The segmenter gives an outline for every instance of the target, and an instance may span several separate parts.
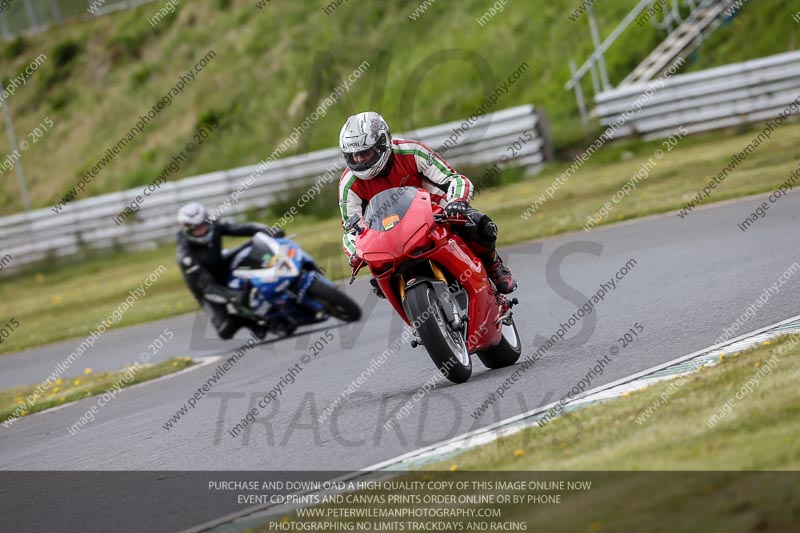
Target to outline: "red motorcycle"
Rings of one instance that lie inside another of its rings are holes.
[[[351,284],[362,267],[368,266],[387,299],[398,313],[415,331],[415,338],[411,343],[413,347],[424,346],[437,367],[446,378],[455,383],[467,382],[472,372],[471,354],[475,353],[486,367],[492,369],[515,365],[521,354],[521,343],[511,310],[518,301],[499,294],[489,278],[482,262],[451,229],[449,225],[466,223],[463,219],[447,219],[440,206],[432,206],[429,192],[413,187],[399,187],[376,194],[369,203],[363,218],[355,214],[348,222],[345,229],[357,232],[356,249],[362,263],[353,268]]]

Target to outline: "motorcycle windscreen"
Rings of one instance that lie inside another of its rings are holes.
[[[273,266],[277,257],[277,243],[272,239],[261,233],[257,233],[253,238],[250,245],[239,252],[231,262],[231,269],[250,270],[256,270],[269,268]]]
[[[394,228],[406,214],[411,206],[417,194],[418,189],[414,187],[400,187],[384,191],[374,196],[370,201],[367,207],[364,218],[365,223],[369,229],[380,232],[386,232]]]

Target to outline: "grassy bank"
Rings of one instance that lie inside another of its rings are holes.
[[[574,97],[562,87],[569,77],[568,59],[583,61],[593,50],[585,14],[573,21],[568,18],[578,3],[573,0],[512,2],[482,25],[476,21],[491,7],[481,0],[463,0],[455,10],[445,2],[433,2],[415,21],[410,18],[421,2],[345,2],[328,15],[322,3],[273,0],[261,11],[252,0],[217,0],[209,2],[180,2],[176,11],[153,28],[148,22],[159,6],[155,3],[48,30],[43,33],[0,46],[1,75],[9,82],[42,53],[48,58],[8,99],[18,137],[31,143],[22,157],[34,206],[43,208],[59,200],[127,132],[211,49],[215,55],[201,72],[98,174],[79,198],[148,184],[192,140],[196,130],[216,120],[221,126],[169,176],[169,180],[255,163],[270,154],[338,84],[366,60],[370,66],[351,86],[349,93],[316,122],[285,155],[334,146],[344,117],[368,107],[382,112],[397,133],[470,116],[490,92],[524,62],[529,68],[497,103],[497,109],[531,102],[548,112],[558,147],[585,143],[587,132],[578,119]],[[687,62],[687,69],[711,66],[796,49],[799,29],[782,0],[759,0],[758,7],[745,5],[735,19]],[[628,30],[605,57],[612,83],[618,82],[652,50],[662,35],[649,24]],[[602,34],[608,34],[631,7],[624,2],[608,2],[596,10]],[[0,215],[19,211],[22,207],[16,182],[8,171],[0,196]],[[35,141],[26,137],[47,118],[54,123]],[[0,134],[0,154],[10,153],[6,136]]]
[[[39,389],[39,384],[16,387],[0,391],[0,422],[21,416],[25,416],[54,407],[92,396],[98,396],[118,388],[124,388],[177,372],[194,364],[188,356],[165,361],[154,365],[148,363],[137,366],[131,366],[122,371],[94,373],[87,367],[82,375],[60,378],[45,389]],[[18,411],[19,406],[23,406],[21,411]]]
[[[433,465],[431,469],[447,469],[454,466],[461,470],[685,470],[796,470],[800,468],[800,443],[795,436],[800,433],[800,405],[797,401],[796,383],[800,376],[800,345],[784,339],[737,354],[728,354],[718,365],[703,369],[687,377],[661,383],[621,398],[586,408],[549,422],[544,428],[534,428],[462,454],[446,462]],[[757,373],[759,382],[740,398],[736,395]],[[647,417],[640,417],[652,405],[658,405]],[[730,410],[723,407],[733,398]],[[667,393],[667,401],[660,400],[662,393]]]
[[[140,286],[148,275],[163,264],[167,270],[125,314],[119,325],[126,326],[196,310],[197,305],[186,289],[174,259],[174,246],[164,246],[156,250],[138,253],[109,253],[94,257],[86,256],[63,263],[35,267],[29,272],[5,279],[0,284],[0,316],[16,318],[20,325],[0,345],[1,354],[60,340],[87,335],[96,324],[114,312],[131,291]],[[595,213],[662,147],[661,141],[648,143],[628,142],[615,144],[598,153],[528,220],[522,216],[535,198],[544,192],[563,171],[563,165],[552,165],[535,178],[518,181],[517,172],[507,179],[512,183],[484,190],[474,199],[474,206],[492,215],[500,227],[500,245],[506,245],[579,229]],[[634,191],[617,204],[601,224],[680,209],[729,162],[731,155],[742,150],[758,132],[754,129],[731,136],[722,133],[684,139],[652,167],[647,178],[639,181]],[[758,149],[717,188],[707,202],[719,201],[772,190],[786,180],[800,155],[800,124],[782,126],[769,142]],[[308,217],[299,219],[286,229],[319,261],[333,279],[345,277],[349,271],[340,248],[341,228],[337,218],[322,219]],[[742,220],[750,213],[750,205],[742,207]],[[336,202],[332,192],[322,202]],[[275,220],[275,216],[260,219],[267,224]]]

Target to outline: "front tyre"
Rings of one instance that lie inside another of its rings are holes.
[[[463,333],[452,328],[443,316],[437,300],[435,290],[427,283],[420,283],[407,290],[404,302],[409,320],[416,325],[416,332],[434,363],[442,374],[453,383],[464,383],[470,378],[472,371],[472,364]]]
[[[503,324],[502,329],[502,337],[499,343],[495,346],[479,352],[477,354],[483,365],[490,369],[496,369],[514,365],[518,360],[521,354],[521,340],[512,316],[509,320],[510,324]]]
[[[344,293],[334,286],[317,279],[307,291],[307,295],[319,302],[326,310],[330,315],[346,322],[353,322],[358,321],[361,317],[361,310],[357,303]]]

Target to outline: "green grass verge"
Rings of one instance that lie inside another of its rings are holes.
[[[127,326],[197,310],[197,304],[186,289],[174,258],[174,246],[167,245],[154,250],[135,253],[112,252],[34,266],[28,271],[3,280],[0,284],[0,317],[13,317],[20,325],[0,342],[0,354],[89,334],[96,324],[114,312],[130,291],[138,287],[151,272],[162,264],[167,270],[149,290],[146,297],[139,299],[116,326]],[[518,170],[506,172],[500,179],[501,186],[484,189],[474,200],[474,205],[492,216],[500,226],[500,245],[507,245],[580,229],[582,224],[618,191],[662,143],[626,141],[609,146],[595,156],[574,176],[532,217],[526,220],[521,216],[536,197],[543,192],[564,169],[564,165],[550,165],[536,178],[522,179]],[[758,130],[754,129],[733,136],[721,133],[684,139],[653,168],[646,180],[639,181],[635,191],[616,205],[603,224],[679,209],[728,163],[731,156],[749,143]],[[718,201],[772,190],[786,180],[800,155],[800,124],[782,126],[767,144],[760,147],[715,190],[709,202]],[[286,229],[297,234],[297,241],[317,259],[332,279],[341,279],[350,273],[341,249],[341,226],[336,218],[321,219],[309,216],[299,218]],[[318,202],[336,204],[335,191]],[[266,223],[275,222],[275,214],[269,217],[255,217]],[[742,205],[742,220],[749,212],[751,207]],[[474,180],[480,183],[479,173],[470,173]],[[239,241],[232,239],[227,245],[232,247]],[[332,205],[328,213],[336,213]]]
[[[460,470],[552,470],[556,471],[613,470],[800,470],[800,404],[797,400],[796,385],[800,375],[800,345],[784,338],[743,352],[727,354],[717,365],[703,369],[686,377],[660,383],[620,398],[585,408],[555,419],[542,428],[534,427],[487,445],[463,453],[445,462],[431,465],[432,470],[447,469],[454,466]],[[758,384],[740,398],[735,396],[759,371]],[[714,415],[718,415],[732,397],[734,402],[723,416],[706,424]],[[657,405],[648,418],[639,418],[652,405]],[[663,393],[667,393],[666,402],[660,400]]]
[[[124,388],[164,376],[189,367],[195,364],[189,357],[176,358],[153,365],[149,363],[137,366],[129,366],[124,370],[112,372],[93,372],[88,367],[81,376],[59,378],[46,389],[37,391],[39,384],[15,387],[0,391],[0,422],[21,416],[25,416],[57,406],[76,401],[87,397],[101,395],[117,387]],[[18,410],[20,405],[24,406],[22,411]]]
[[[219,0],[207,2],[184,2],[154,29],[146,21],[160,8],[157,3],[59,27],[0,46],[0,77],[15,78],[42,52],[49,58],[8,100],[19,139],[25,139],[48,116],[55,124],[22,155],[34,207],[45,207],[59,200],[105,153],[211,48],[218,55],[205,70],[95,177],[81,197],[141,186],[152,181],[203,125],[215,119],[221,124],[169,180],[251,164],[268,156],[328,94],[366,59],[371,66],[347,94],[306,132],[295,153],[334,146],[344,119],[356,111],[370,108],[382,112],[396,133],[470,116],[493,89],[525,61],[530,67],[497,103],[497,109],[532,103],[548,113],[558,148],[585,143],[589,129],[580,124],[574,96],[563,87],[569,76],[569,60],[584,61],[593,51],[585,13],[575,22],[567,18],[580,2],[573,0],[511,2],[482,27],[477,20],[493,6],[482,0],[462,0],[456,9],[444,2],[435,2],[414,22],[409,17],[420,4],[418,0],[395,2],[345,2],[328,16],[323,9],[327,3],[273,0],[261,11],[252,0]],[[785,0],[759,0],[758,5],[745,5],[735,19],[687,61],[687,69],[795,50],[800,27],[792,20]],[[630,28],[604,57],[612,84],[617,83],[652,51],[662,36],[650,25]],[[631,8],[628,2],[608,2],[596,11],[601,32],[606,36]],[[0,191],[0,215],[22,210],[16,179],[7,179]],[[0,155],[11,152],[5,135],[0,135]]]

